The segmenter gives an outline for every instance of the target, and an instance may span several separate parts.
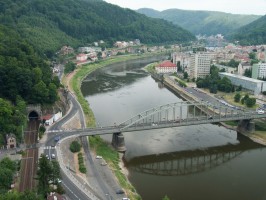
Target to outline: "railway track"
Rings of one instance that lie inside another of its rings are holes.
[[[29,191],[33,190],[36,186],[36,179],[35,179],[37,171],[38,152],[38,148],[33,148],[25,150],[25,153],[22,158],[21,163],[20,178],[19,191],[22,192],[26,190],[30,190]],[[31,119],[28,124],[28,126],[25,132],[24,136],[24,140],[26,145],[32,145],[37,143],[38,131],[39,124],[38,120]]]

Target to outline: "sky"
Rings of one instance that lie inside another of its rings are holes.
[[[105,0],[106,2],[114,4],[124,8],[129,8],[135,10],[141,8],[151,8],[160,11],[173,8],[181,9],[186,10],[199,10],[218,11],[230,13],[235,14],[245,14],[266,15],[266,0]]]

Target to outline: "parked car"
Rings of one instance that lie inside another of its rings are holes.
[[[116,192],[116,194],[124,194],[124,191],[122,189],[118,189]]]
[[[55,154],[51,154],[51,158],[54,159],[56,158]]]
[[[258,110],[257,113],[260,114],[264,114],[265,113],[264,110]]]
[[[97,155],[96,158],[97,159],[102,159],[102,156]]]

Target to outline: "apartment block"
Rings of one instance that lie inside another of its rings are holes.
[[[212,54],[211,54],[207,52],[199,52],[192,54],[190,58],[190,62],[188,70],[189,77],[192,78],[204,78],[208,75],[210,74],[210,69]]]
[[[256,79],[260,78],[263,79],[261,78],[266,78],[266,63],[257,63],[259,64],[254,64],[252,67],[252,78]]]

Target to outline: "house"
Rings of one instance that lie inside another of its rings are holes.
[[[42,116],[41,120],[43,121],[45,125],[49,126],[53,124],[54,120],[54,116],[51,114],[47,114],[49,115]]]
[[[161,63],[156,67],[155,68],[158,74],[159,73],[172,73],[177,72],[177,66],[175,64],[168,60],[164,61]]]
[[[11,134],[6,134],[6,149],[11,149],[16,147],[16,136],[14,134],[10,133]]]
[[[82,62],[87,60],[88,56],[85,54],[78,54],[76,57],[77,62],[78,61],[81,61]]]
[[[64,55],[68,55],[69,54],[74,53],[74,49],[72,47],[68,46],[63,46],[60,50],[60,54]]]

